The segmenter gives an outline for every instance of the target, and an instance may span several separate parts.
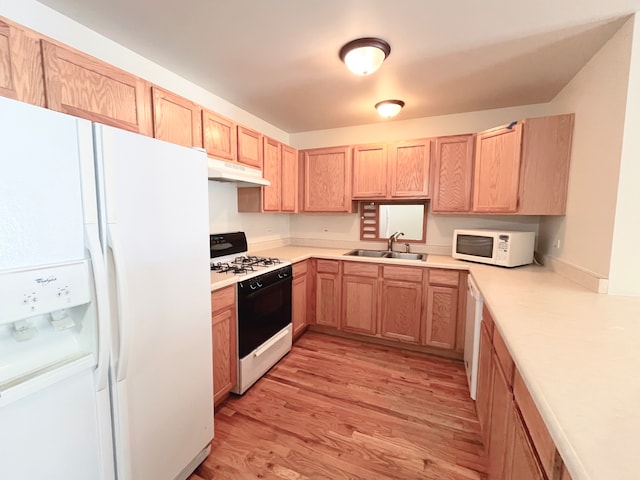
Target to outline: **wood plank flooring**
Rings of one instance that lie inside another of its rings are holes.
[[[486,479],[487,460],[484,454],[474,403],[469,397],[464,368],[461,362],[311,332],[307,332],[295,343],[291,352],[242,397],[232,396],[218,407],[215,416],[215,436],[211,454],[188,480],[237,479],[428,479],[449,480]]]

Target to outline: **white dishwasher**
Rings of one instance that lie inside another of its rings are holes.
[[[465,327],[464,362],[470,390],[470,395],[472,399],[476,399],[478,368],[480,329],[482,317],[483,299],[479,290],[470,273],[467,278],[466,322]]]

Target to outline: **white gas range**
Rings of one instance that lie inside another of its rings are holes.
[[[232,391],[241,395],[289,351],[292,345],[291,302],[292,269],[291,262],[274,258],[248,256],[246,235],[242,232],[227,233],[210,235],[210,259],[212,276],[237,277],[237,303],[238,383]]]

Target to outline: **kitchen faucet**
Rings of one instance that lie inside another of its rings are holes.
[[[403,236],[405,234],[402,232],[395,232],[388,238],[387,251],[392,251],[394,242],[396,242],[399,236]]]

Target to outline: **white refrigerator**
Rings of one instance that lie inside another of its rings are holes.
[[[184,480],[208,453],[213,434],[213,405],[208,226],[207,161],[204,153],[0,97],[0,478],[14,480],[45,478],[49,480]]]

